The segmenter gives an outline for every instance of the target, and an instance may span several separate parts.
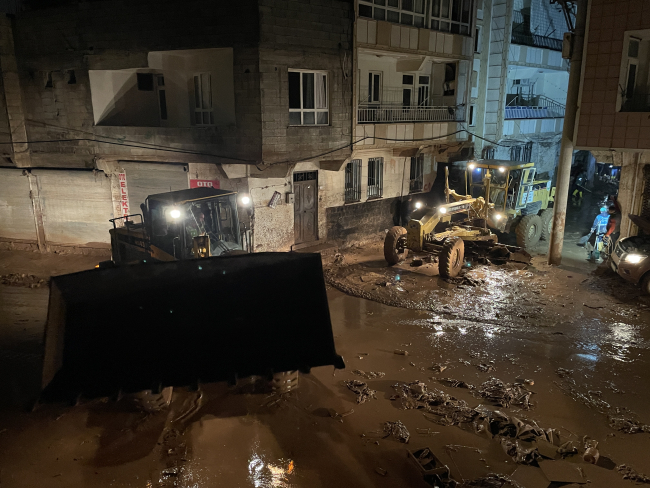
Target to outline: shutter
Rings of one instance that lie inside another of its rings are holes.
[[[129,212],[132,214],[141,213],[140,205],[144,203],[146,198],[150,195],[173,191],[187,189],[189,188],[189,183],[186,165],[178,164],[140,163],[120,162],[119,166],[123,169],[126,174],[127,189],[129,202]]]
[[[28,178],[22,174],[22,170],[6,168],[0,168],[0,238],[35,241],[37,240],[35,222]]]
[[[107,247],[110,243],[109,229],[113,227],[109,221],[113,216],[113,209],[110,179],[102,172],[62,170],[36,170],[31,172],[38,178],[39,192],[43,210],[43,221],[46,243],[51,244],[74,245],[83,245],[91,247]]]

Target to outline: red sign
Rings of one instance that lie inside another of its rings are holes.
[[[128,192],[126,178],[126,173],[119,173],[118,178],[120,194],[120,204],[122,216],[126,216],[129,215],[129,205]]]
[[[210,180],[194,179],[190,179],[190,188],[213,188],[218,189],[220,188],[220,184],[219,180]]]

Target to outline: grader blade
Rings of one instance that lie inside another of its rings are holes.
[[[344,368],[343,358],[336,354],[320,255],[288,253],[258,253],[252,254],[98,269],[52,278],[46,331],[43,376],[43,399],[110,396],[120,391],[127,393],[170,386],[190,386],[202,382],[215,382],[250,376],[297,370],[307,372],[313,367],[329,365]]]

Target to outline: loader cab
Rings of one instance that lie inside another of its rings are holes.
[[[152,256],[161,260],[186,259],[219,255],[242,249],[237,208],[237,193],[210,188],[197,189],[184,190],[149,196],[144,205],[145,225],[152,250]]]

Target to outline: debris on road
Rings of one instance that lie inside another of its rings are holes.
[[[38,288],[45,284],[47,284],[47,280],[40,277],[32,274],[16,273],[12,273],[5,275],[0,275],[0,283],[5,285],[14,286],[22,286],[30,288]]]
[[[478,392],[481,396],[498,405],[506,408],[513,404],[518,405],[527,410],[531,409],[530,398],[533,392],[528,390],[524,387],[519,385],[513,385],[503,382],[495,377],[483,383],[478,389]]]
[[[453,379],[454,378],[442,378],[437,381],[450,387],[459,388],[475,389],[475,386],[467,383],[465,381]]]
[[[392,422],[388,421],[384,423],[384,432],[387,434],[383,437],[393,436],[403,443],[408,443],[410,438],[410,434],[408,430],[404,424],[400,420],[396,420],[398,421]]]
[[[435,363],[431,368],[435,373],[441,373],[449,367],[448,364]]]
[[[385,376],[385,372],[372,372],[374,371],[365,372],[361,370],[353,370],[352,373],[358,376],[361,376],[367,379],[372,379],[381,378]]]
[[[622,475],[623,479],[626,479],[638,482],[639,483],[643,483],[650,484],[650,477],[645,476],[645,475],[638,472],[632,468],[624,464],[616,467],[616,470]]]
[[[449,426],[471,421],[478,413],[469,407],[465,401],[457,399],[439,390],[435,390],[429,391],[424,383],[416,381],[408,384],[400,383],[393,385],[393,389],[395,389],[402,401],[402,408],[407,409],[418,409],[423,408],[428,413],[435,415],[436,417],[432,417],[424,416],[429,420],[440,425]]]
[[[396,349],[395,351],[394,349],[394,354],[398,355],[402,355],[407,356],[409,355],[408,351],[404,350]]]
[[[376,399],[376,391],[369,388],[367,383],[357,380],[350,380],[343,382],[346,384],[347,388],[354,392],[357,396],[357,404],[361,404],[371,399]]]
[[[408,458],[413,462],[426,480],[435,479],[449,479],[449,470],[448,466],[442,463],[428,447],[425,447],[420,449],[407,451]]]
[[[620,431],[628,434],[643,433],[650,433],[650,425],[644,424],[634,420],[622,417],[609,417],[609,423],[610,427]]]
[[[479,371],[484,372],[491,372],[495,370],[495,367],[492,365],[484,363],[483,363],[476,365],[476,367]]]
[[[376,467],[375,470],[375,472],[382,476],[386,476],[388,471],[380,467]]]

